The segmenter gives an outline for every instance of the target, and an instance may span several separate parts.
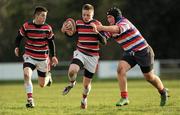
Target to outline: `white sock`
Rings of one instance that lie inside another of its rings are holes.
[[[87,98],[82,98],[82,103],[87,103]]]
[[[84,88],[83,93],[85,95],[89,95],[89,94],[91,90],[91,84],[90,86],[89,84],[87,88]]]
[[[24,86],[25,85],[26,94],[27,93],[33,93],[33,88],[32,81],[30,79],[29,81],[25,82]]]

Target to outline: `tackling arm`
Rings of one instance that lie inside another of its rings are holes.
[[[100,31],[102,31],[114,33],[121,33],[120,30],[120,28],[116,25],[108,26],[104,26],[100,25],[102,26],[97,26],[97,30]]]

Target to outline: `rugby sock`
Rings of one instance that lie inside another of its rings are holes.
[[[83,95],[89,95],[89,94],[91,90],[91,85],[87,85],[89,86],[84,87],[83,91]]]
[[[83,94],[83,99],[88,98],[86,97],[88,96]]]
[[[87,95],[84,95],[83,93],[82,102],[85,103],[87,102]]]
[[[76,83],[76,81],[70,81],[69,86],[74,87]]]
[[[85,87],[84,88],[82,96],[82,102],[85,103],[87,102],[87,97],[89,94],[91,89],[91,85],[89,85]]]
[[[30,98],[32,98],[32,93],[27,93],[27,97]]]
[[[30,81],[26,83],[25,84],[25,88],[27,95],[28,98],[32,98],[33,96],[32,97],[33,91],[33,86],[31,81]]]
[[[124,98],[128,98],[128,92],[121,92],[121,97]]]

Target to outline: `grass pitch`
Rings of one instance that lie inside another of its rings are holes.
[[[164,85],[169,88],[170,97],[168,102],[166,106],[162,107],[159,107],[160,97],[156,89],[154,88],[148,83],[144,80],[129,80],[128,82],[129,96],[130,104],[126,106],[120,107],[116,107],[115,104],[119,98],[119,91],[117,81],[115,80],[98,81],[98,80],[93,81],[92,85],[92,89],[90,94],[88,98],[88,109],[84,110],[80,109],[80,102],[82,95],[81,96],[82,90],[82,83],[80,80],[77,84],[68,95],[62,97],[62,92],[63,88],[68,84],[64,82],[58,82],[54,83],[51,87],[40,88],[37,84],[37,82],[34,82],[34,98],[36,106],[32,109],[28,109],[25,107],[26,101],[26,96],[23,84],[23,82],[17,83],[8,82],[6,83],[0,83],[0,115],[64,115],[68,114],[73,115],[128,115],[180,115],[180,80],[175,79],[173,80],[163,80]]]

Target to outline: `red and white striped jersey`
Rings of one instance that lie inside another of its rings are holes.
[[[116,42],[120,44],[123,50],[126,51],[130,52],[131,51],[135,51],[133,52],[139,51],[147,47],[148,45],[148,44],[141,34],[135,26],[127,19],[123,17],[115,24],[119,27],[120,31],[120,33],[116,34],[112,34],[112,35]]]
[[[48,39],[52,39],[54,35],[52,31],[52,29],[48,24],[38,25],[34,24],[33,21],[29,21],[31,22],[25,22],[22,27],[21,27],[19,31],[22,36],[27,38],[27,40],[25,42],[25,55],[28,55],[32,58],[38,60],[44,60],[48,58],[48,49],[49,51],[48,44]]]
[[[99,56],[99,42],[97,34],[94,32],[92,26],[91,27],[90,23],[94,23],[94,24],[98,25],[102,24],[98,21],[97,20],[93,20],[88,23],[86,23],[82,20],[77,20],[76,22],[76,26],[78,35],[77,48],[79,51],[87,55],[94,56]]]

